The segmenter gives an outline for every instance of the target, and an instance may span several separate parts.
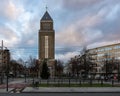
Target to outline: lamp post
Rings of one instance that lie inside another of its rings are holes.
[[[119,70],[119,61],[118,63],[118,81],[119,83],[120,76],[119,73],[120,75]]]
[[[104,57],[105,57],[105,78],[107,81],[108,75],[108,57],[109,59],[107,52]]]
[[[27,63],[29,62],[25,62],[25,83],[26,81],[26,63]]]
[[[87,64],[86,59],[87,55],[85,50],[85,53],[83,57],[84,59],[85,71],[85,80],[87,77],[87,65],[86,62]]]

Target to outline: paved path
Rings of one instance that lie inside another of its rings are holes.
[[[16,93],[17,90],[20,91],[22,90],[30,84],[25,83],[24,80],[25,79],[16,79],[14,80],[10,82],[9,81],[8,88],[9,89],[8,92],[15,91]],[[4,93],[7,92],[6,89],[6,84],[1,84],[0,87],[0,93]]]
[[[2,88],[1,90],[0,88],[0,93],[8,93],[13,90],[15,88],[8,88],[8,92],[7,92],[6,88]],[[1,95],[0,94],[0,96],[1,96]]]
[[[56,92],[54,93],[58,92],[59,94],[59,92],[66,93],[66,92],[70,93],[68,92],[72,93],[70,92],[75,93],[73,92],[78,93],[88,93],[86,92],[90,93],[88,92],[92,93],[100,92],[104,93],[102,92],[110,93],[108,92],[112,93],[110,92],[115,93],[116,92],[120,93],[120,88],[118,87],[103,87],[105,88],[99,87],[78,87],[80,88],[74,87],[51,87],[53,88],[49,87],[48,88],[46,87],[35,87],[37,88],[31,87],[26,87],[22,92],[26,93],[31,92],[35,93],[33,92],[40,93],[46,93],[47,92],[52,93]]]
[[[17,88],[26,87],[28,84],[24,82],[24,79],[16,79],[14,80],[10,82],[9,81],[8,87],[11,88]],[[0,89],[5,88],[6,88],[6,84],[1,84],[0,87]]]

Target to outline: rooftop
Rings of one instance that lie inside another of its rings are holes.
[[[47,21],[45,20],[53,21],[53,20],[49,14],[48,11],[46,11],[41,20],[42,21]]]

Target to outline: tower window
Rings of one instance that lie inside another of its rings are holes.
[[[42,27],[43,25],[43,30],[50,30],[51,28],[50,23],[43,23]]]
[[[48,36],[45,36],[45,58],[48,58],[48,47],[49,49],[48,42]]]

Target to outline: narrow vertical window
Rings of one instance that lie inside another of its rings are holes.
[[[45,36],[45,58],[48,58],[48,36]]]

